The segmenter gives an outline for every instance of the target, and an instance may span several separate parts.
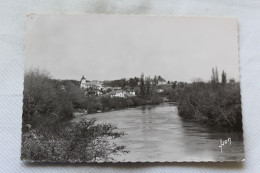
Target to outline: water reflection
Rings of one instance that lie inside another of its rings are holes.
[[[199,154],[204,161],[211,160],[223,161],[228,160],[230,161],[235,160],[242,160],[244,157],[243,136],[241,132],[230,132],[226,129],[215,128],[211,127],[207,127],[200,124],[194,122],[190,122],[182,121],[183,130],[184,134],[182,139],[184,146],[185,152],[190,154],[189,156],[191,160],[196,160]],[[228,145],[223,146],[223,151],[222,154],[219,146],[220,144],[220,139],[225,140],[229,138],[231,138],[232,142],[232,146]]]
[[[166,103],[156,106],[142,106],[140,107],[102,113],[89,115],[85,115],[86,118],[96,117],[97,122],[117,124],[119,130],[128,133],[126,135],[113,141],[119,145],[125,145],[130,152],[126,155],[116,156],[115,160],[136,161],[199,161],[203,160],[205,161],[240,160],[244,158],[243,139],[242,133],[234,132],[229,132],[225,129],[210,128],[194,122],[183,121],[178,115],[177,106],[173,103]],[[226,139],[231,136],[232,141],[232,145],[223,147],[223,152],[221,155],[219,145],[221,139]]]

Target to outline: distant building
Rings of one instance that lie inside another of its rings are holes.
[[[160,93],[164,91],[163,89],[156,89],[156,92]]]
[[[92,81],[87,81],[84,76],[81,78],[80,84],[80,88],[89,89],[87,88],[92,88],[101,90],[103,87],[102,88],[102,83],[96,80]]]
[[[136,96],[134,91],[130,92],[128,92],[121,90],[114,90],[106,94],[108,96],[112,98],[116,97],[120,98],[135,97]]]
[[[158,80],[158,85],[164,85],[168,83],[164,80]]]
[[[80,88],[86,88],[86,80],[84,76],[85,75],[83,75],[80,82]]]
[[[113,91],[109,93],[109,94],[111,98],[116,97],[125,98],[126,96],[125,97],[126,92],[122,90],[115,90],[117,91]]]
[[[85,77],[83,76],[81,79],[80,84],[80,88],[85,89],[85,93],[89,95],[101,95],[103,91],[103,88],[102,83],[96,80],[94,81],[87,81]]]
[[[135,96],[135,91],[131,91],[128,93]]]
[[[162,79],[157,80],[159,81],[150,81],[150,85],[163,85],[167,84],[166,80]],[[140,86],[141,84],[141,82],[136,83]],[[144,81],[144,84],[148,83],[146,82],[148,81]]]
[[[135,97],[135,95],[136,97],[135,92],[128,92],[124,95],[127,97]]]
[[[125,98],[129,97],[133,97],[136,96],[135,93],[135,91],[129,90],[122,90],[121,87],[115,87],[103,86],[103,83],[99,81],[95,80],[91,81],[87,81],[85,77],[83,75],[80,81],[80,88],[84,89],[86,95],[91,95],[100,96],[98,95],[110,96],[111,98],[116,97]]]

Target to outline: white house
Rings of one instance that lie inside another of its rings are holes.
[[[117,91],[113,91],[110,93],[110,97],[113,97],[111,98],[116,97],[125,98],[126,96],[126,92],[122,90],[115,90]]]
[[[115,97],[123,98],[132,97],[136,96],[134,91],[130,92],[128,92],[121,90],[117,90],[113,91],[107,94],[112,98]]]
[[[129,94],[131,94],[135,96],[135,91],[130,91]]]
[[[164,85],[168,83],[164,80],[158,80],[158,85]]]
[[[163,89],[156,89],[156,92],[160,93],[164,91]]]

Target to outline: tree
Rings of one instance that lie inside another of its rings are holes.
[[[29,126],[32,128],[46,126],[61,120],[72,117],[72,113],[73,109],[71,101],[70,101],[67,93],[62,88],[62,86],[59,81],[51,79],[49,75],[45,72],[41,71],[37,69],[33,69],[25,73],[24,82],[24,87],[23,110],[23,131],[29,130],[25,128]]]
[[[155,74],[153,81],[156,86],[158,83],[158,79],[156,75]]]
[[[173,89],[175,89],[177,85],[177,81],[175,81],[174,83],[173,81],[172,88]]]
[[[112,91],[112,90],[113,89],[109,88],[105,91],[108,93]]]
[[[147,77],[145,83],[145,87],[146,91],[145,94],[148,98],[150,101],[151,91],[151,82],[150,77]]]
[[[129,85],[131,88],[135,87],[136,84],[134,79],[132,78],[130,78],[129,81]]]
[[[222,84],[226,84],[227,82],[227,76],[225,71],[223,69],[222,73],[221,77],[222,75]]]
[[[184,88],[185,84],[184,82],[178,82],[178,84],[177,84],[179,88]]]
[[[141,74],[140,83],[140,95],[143,99],[145,96],[145,85],[144,81],[145,83],[144,78],[144,73]]]
[[[217,67],[215,67],[215,71],[216,83],[219,83],[218,71]]]
[[[214,85],[214,83],[219,83],[218,72],[217,67],[214,68],[216,69],[212,68],[212,72],[211,81]]]
[[[190,80],[194,83],[199,83],[204,81],[202,79],[198,77],[195,77]]]
[[[235,83],[235,79],[233,78],[229,80],[229,83],[233,83],[231,84]]]
[[[67,81],[67,82],[63,84],[65,88],[67,94],[75,109],[82,108],[82,103],[84,102],[85,98],[85,92],[84,90],[79,88],[79,86],[75,85],[73,82],[69,81]]]
[[[213,83],[215,83],[215,77],[216,79],[215,75],[215,71],[214,68],[212,68],[212,72],[211,81]]]

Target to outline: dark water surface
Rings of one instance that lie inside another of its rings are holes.
[[[229,132],[224,129],[210,128],[194,122],[183,121],[178,115],[177,106],[173,103],[165,103],[155,106],[145,106],[101,113],[85,115],[77,118],[85,118],[89,119],[93,117],[97,119],[97,123],[112,123],[117,125],[119,131],[123,131],[128,134],[112,141],[119,145],[125,145],[129,151],[129,153],[113,157],[117,161],[199,161],[241,161],[244,157],[243,137],[242,132]],[[231,138],[232,143],[223,146],[223,153],[220,152],[220,139],[225,140]]]

